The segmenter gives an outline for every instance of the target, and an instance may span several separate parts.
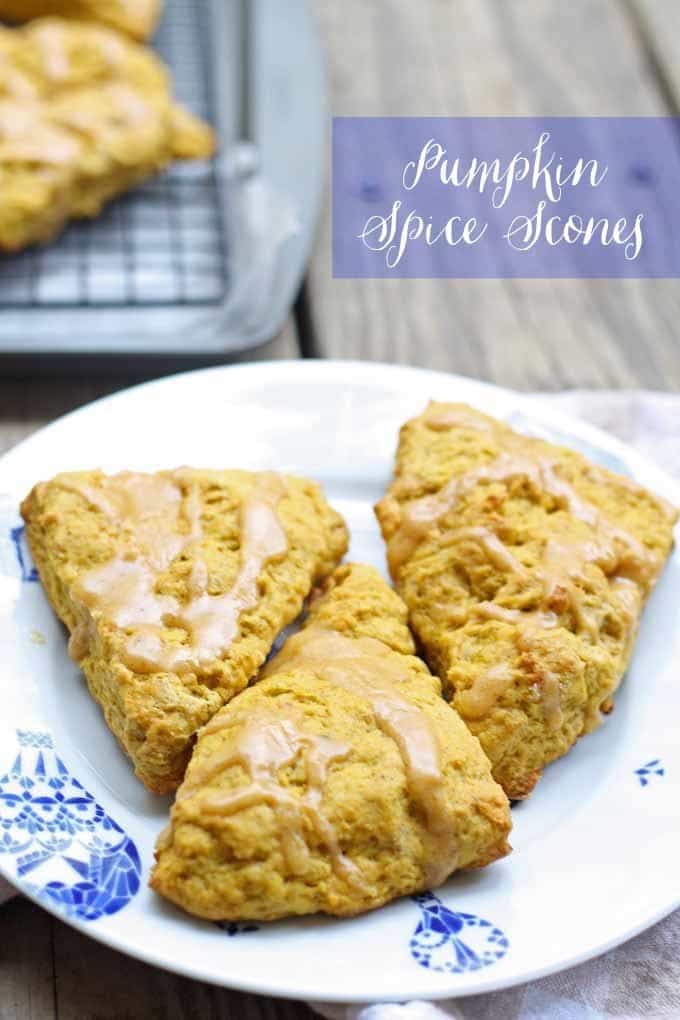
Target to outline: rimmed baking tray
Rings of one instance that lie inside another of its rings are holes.
[[[303,0],[168,0],[154,45],[172,69],[178,99],[216,125],[220,138],[220,154],[212,161],[175,165],[165,173],[111,204],[97,220],[73,224],[52,244],[0,259],[0,353],[3,365],[18,359],[50,367],[90,355],[217,359],[253,348],[275,335],[284,322],[301,282],[318,212],[323,182],[324,84],[319,47]]]

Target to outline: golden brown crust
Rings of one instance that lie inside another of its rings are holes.
[[[147,39],[153,32],[159,19],[162,7],[162,0],[0,0],[0,18],[15,22],[22,22],[41,17],[54,16],[97,21],[123,32],[140,41]]]
[[[517,434],[503,424],[464,405],[434,403],[401,429],[394,481],[376,511],[387,546],[392,575],[409,609],[412,626],[432,669],[441,677],[446,693],[489,755],[495,776],[511,798],[527,797],[547,763],[567,752],[579,736],[598,725],[601,710],[606,710],[628,664],[642,607],[672,548],[675,510],[637,484],[594,465],[575,452]]]
[[[270,919],[317,912],[349,917],[442,881],[455,868],[479,868],[505,855],[511,822],[508,801],[492,777],[480,745],[440,695],[440,684],[413,653],[404,604],[373,568],[357,565],[340,566],[313,604],[304,627],[267,666],[264,677],[222,709],[200,735],[168,827],[159,839],[151,887],[191,913],[215,920]],[[438,772],[421,785],[402,743],[412,734],[416,759],[426,752],[419,739],[430,733],[438,750]],[[393,696],[402,702],[396,732],[380,724],[380,713]],[[311,763],[313,753],[325,749],[327,764],[321,783]],[[299,742],[298,752],[285,755],[285,741]],[[434,819],[425,808],[428,802],[438,810]],[[262,749],[271,744],[270,762]]]
[[[285,478],[286,491],[277,506],[277,517],[286,534],[287,551],[265,562],[256,580],[261,594],[256,605],[238,616],[238,633],[225,652],[187,670],[131,667],[128,649],[133,636],[144,631],[144,625],[119,626],[98,607],[88,609],[79,593],[87,574],[121,554],[137,563],[144,550],[124,521],[114,521],[79,490],[102,495],[107,478],[100,471],[63,475],[34,487],[22,505],[29,545],[51,605],[82,646],[77,652],[92,694],[101,703],[108,724],[132,759],[139,777],[152,792],[165,793],[175,788],[182,779],[196,730],[251,679],[266,657],[277,634],[298,615],[311,586],[334,568],[347,548],[347,532],[341,517],[328,506],[319,487],[305,479]],[[197,551],[184,547],[160,573],[154,589],[181,606],[191,597],[192,569],[199,558],[206,566],[210,596],[229,593],[241,566],[242,533],[241,506],[258,483],[259,475],[240,471],[195,471],[186,468],[177,473],[183,508],[191,492],[198,492],[202,536]],[[179,624],[168,623],[161,637],[168,647],[183,647],[189,639]],[[176,481],[174,472],[152,476]]]
[[[167,69],[150,50],[101,25],[44,17],[20,29],[0,29],[0,249],[10,251],[52,238],[70,218],[97,216],[105,202],[166,167],[175,158],[208,158],[216,149],[212,130],[173,102]]]

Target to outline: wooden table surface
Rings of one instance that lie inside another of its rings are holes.
[[[332,113],[343,114],[680,115],[680,3],[671,0],[402,0],[311,0],[327,55]],[[520,389],[609,388],[640,387],[673,390],[680,388],[680,357],[676,330],[680,317],[680,288],[673,281],[332,281],[330,269],[330,219],[326,209],[303,294],[283,335],[258,352],[257,357],[348,357],[415,364],[462,373]],[[246,1020],[301,1020],[313,1016],[305,1006],[224,991],[164,973],[101,947],[22,899],[0,909],[0,1020],[187,1020],[191,1018]],[[0,451],[58,415],[133,380],[108,378],[41,382],[0,380]]]

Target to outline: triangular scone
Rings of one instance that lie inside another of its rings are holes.
[[[527,797],[548,762],[566,753],[580,735],[593,729],[612,706],[612,697],[627,667],[644,602],[655,583],[672,548],[676,510],[631,480],[594,465],[573,451],[515,433],[507,426],[464,405],[434,403],[401,429],[394,482],[376,510],[386,542],[390,572],[409,609],[411,623],[432,669],[441,677],[446,694],[481,742],[492,764],[493,773],[511,798]]]
[[[102,25],[45,17],[18,29],[0,28],[0,250],[13,251],[51,238],[61,230],[69,218],[95,217],[106,202],[166,167],[175,159],[209,158],[216,148],[213,130],[174,101],[168,71],[151,50]]]
[[[50,15],[56,15],[64,17],[98,21],[124,32],[139,40],[146,39],[153,32],[161,12],[162,0],[0,0],[0,18],[19,22]]]
[[[210,919],[270,919],[317,912],[349,916],[378,906],[396,897],[441,884],[457,868],[481,867],[506,854],[511,823],[508,800],[493,779],[480,745],[441,696],[440,683],[415,656],[404,604],[372,567],[349,565],[340,567],[313,604],[304,628],[270,661],[258,682],[231,702],[202,730],[167,828],[159,839],[151,887],[193,914]]]
[[[181,782],[196,730],[248,683],[265,660],[279,631],[297,617],[313,584],[333,570],[347,548],[347,532],[341,517],[328,506],[318,485],[304,479],[273,474],[183,469],[152,474],[125,473],[108,477],[99,472],[63,474],[34,488],[22,506],[30,548],[51,603],[71,632],[70,652],[85,672],[91,692],[102,705],[108,724],[132,759],[139,778],[155,793],[169,792]]]

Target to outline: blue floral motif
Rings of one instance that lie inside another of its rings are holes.
[[[654,759],[634,771],[642,787],[647,786],[653,776],[662,777],[665,775],[665,769],[660,759]]]
[[[25,528],[22,524],[10,529],[10,538],[14,547],[18,564],[20,569],[22,582],[38,582],[38,573],[32,562],[30,554],[25,538]]]
[[[228,936],[232,937],[241,934],[246,934],[252,932],[259,931],[259,925],[250,923],[244,924],[238,924],[234,922],[216,922],[216,926],[226,933]]]
[[[39,898],[56,906],[70,918],[93,920],[118,912],[134,897],[140,886],[141,862],[134,842],[69,772],[54,751],[50,734],[43,732],[17,731],[19,751],[9,771],[0,778],[0,853],[13,856],[16,875],[22,888]]]
[[[414,902],[420,907],[422,916],[410,941],[410,951],[415,961],[421,966],[432,971],[459,974],[479,970],[494,963],[505,955],[510,942],[503,932],[488,921],[473,914],[455,912],[446,907],[439,898],[429,891],[413,897]]]

